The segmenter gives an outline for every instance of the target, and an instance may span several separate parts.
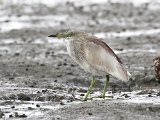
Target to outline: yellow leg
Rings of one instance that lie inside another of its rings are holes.
[[[104,89],[101,97],[104,98],[105,98],[105,94],[108,86],[109,84],[109,75],[106,75],[106,81]]]
[[[91,82],[90,86],[85,96],[84,101],[86,101],[88,97],[88,96],[92,90],[93,85],[94,87],[95,81],[95,77],[93,75],[93,78]]]

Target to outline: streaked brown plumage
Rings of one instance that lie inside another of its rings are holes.
[[[75,62],[81,66],[85,71],[92,73],[93,76],[100,75],[106,75],[107,80],[106,81],[106,85],[104,89],[103,96],[104,98],[105,96],[105,91],[109,81],[109,75],[110,75],[114,76],[123,81],[128,81],[131,75],[124,66],[119,58],[107,44],[98,38],[90,34],[84,32],[70,31],[65,31],[67,32],[60,33],[53,35],[48,36],[51,37],[65,38],[67,50],[69,54]],[[86,100],[88,95],[91,90],[93,85],[91,84],[91,89],[89,89],[85,98]],[[92,82],[94,84],[95,81],[94,76]]]
[[[160,82],[160,57],[158,57],[153,60],[154,64],[155,75],[159,82]]]

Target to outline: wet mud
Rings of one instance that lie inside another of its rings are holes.
[[[145,3],[139,5],[129,2],[125,3],[111,2],[102,3],[88,2],[90,3],[70,1],[58,2],[52,5],[41,2],[31,4],[26,2],[21,2],[17,4],[13,3],[9,4],[2,1],[0,8],[0,92],[0,118],[9,119],[19,119],[68,120],[93,120],[160,120],[160,108],[160,82],[156,79],[153,64],[153,59],[160,55],[160,3],[153,2]],[[115,52],[121,59],[132,75],[133,79],[126,83],[120,81],[113,77],[111,79],[107,94],[108,97],[104,100],[95,97],[99,95],[103,88],[105,80],[104,76],[98,76],[94,87],[90,97],[94,98],[84,103],[82,99],[86,92],[91,80],[91,74],[84,71],[68,56],[63,41],[48,38],[47,36],[56,32],[62,31],[68,29],[80,30],[91,33],[96,36],[103,39]]]

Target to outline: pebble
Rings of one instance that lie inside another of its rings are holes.
[[[68,63],[63,63],[64,66],[68,65],[66,64]]]
[[[92,113],[88,113],[88,115],[94,115]]]
[[[15,117],[19,117],[19,116],[17,112],[13,113],[15,114]]]
[[[14,56],[19,56],[21,54],[19,53],[15,53]]]
[[[18,94],[17,93],[18,99],[19,100],[30,101],[31,99],[29,96],[22,93]]]
[[[80,94],[80,96],[84,96],[84,94]]]
[[[41,97],[36,98],[37,101],[45,101],[45,97],[43,97],[39,96]]]
[[[16,107],[15,106],[11,106],[12,109]]]
[[[11,80],[15,79],[15,77],[9,77],[9,80]]]
[[[10,116],[9,114],[9,118],[12,118],[13,117],[12,113]]]
[[[21,118],[24,118],[28,116],[24,114],[23,114],[18,116]]]
[[[148,97],[152,97],[151,93],[150,95],[149,93]]]
[[[43,92],[47,92],[49,90],[46,89],[44,90],[41,91]]]
[[[69,66],[74,67],[77,65],[72,64]]]
[[[127,94],[124,95],[125,98],[129,98],[130,96]]]
[[[60,105],[65,105],[64,102],[60,102]]]
[[[28,107],[28,110],[34,110],[34,108],[30,107]]]
[[[37,91],[37,93],[42,93],[39,91]]]
[[[57,78],[56,80],[53,81],[56,82],[57,82]]]
[[[36,107],[40,107],[40,105],[38,104],[36,104]]]
[[[159,93],[158,91],[157,96],[160,96],[160,92]]]

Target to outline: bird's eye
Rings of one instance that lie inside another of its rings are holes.
[[[72,32],[68,32],[67,34],[66,32],[66,37],[71,37],[75,34]]]

